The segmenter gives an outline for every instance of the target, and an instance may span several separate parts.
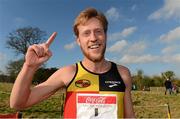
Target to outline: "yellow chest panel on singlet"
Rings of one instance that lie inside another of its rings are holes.
[[[95,117],[104,118],[102,117],[107,117],[108,115],[115,118],[120,118],[124,117],[124,105],[123,103],[125,87],[124,83],[120,76],[116,66],[116,64],[112,63],[111,69],[109,71],[102,74],[97,74],[89,71],[85,68],[81,62],[80,62],[76,64],[77,70],[75,75],[73,79],[70,83],[67,88],[66,99],[64,110],[64,118],[85,118],[83,117],[89,118],[94,116]]]
[[[71,86],[70,84],[67,91],[99,91],[99,79],[98,75],[96,75],[89,73],[81,67],[80,68],[80,64],[78,64],[78,71],[76,76],[71,84]],[[87,86],[89,82],[90,83],[89,86],[85,87],[84,84],[85,86],[87,82]]]

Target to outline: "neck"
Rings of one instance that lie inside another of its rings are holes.
[[[111,67],[111,63],[103,58],[101,61],[95,62],[90,60],[86,58],[84,58],[82,62],[83,66],[89,70],[90,71],[96,73],[102,73],[107,72],[110,68]]]

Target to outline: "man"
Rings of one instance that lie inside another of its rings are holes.
[[[172,84],[172,83],[170,79],[168,78],[167,78],[164,84],[165,84],[165,88],[166,88],[165,92],[165,96],[168,90],[170,95],[171,95],[172,91],[172,87],[173,89]]]
[[[106,17],[95,9],[93,8],[88,8],[80,13],[76,19],[74,25],[74,30],[76,37],[77,43],[80,47],[84,55],[83,60],[73,65],[67,66],[61,68],[48,78],[48,80],[30,89],[31,83],[35,72],[39,67],[42,64],[49,59],[52,54],[49,48],[54,39],[56,35],[56,32],[48,39],[46,43],[33,45],[28,48],[24,64],[21,71],[18,76],[13,87],[10,100],[10,104],[12,108],[19,109],[23,109],[31,106],[49,97],[57,91],[60,87],[66,86],[67,90],[64,111],[64,118],[124,118],[122,117],[129,118],[135,117],[134,115],[131,97],[131,91],[132,83],[130,74],[129,70],[125,67],[120,65],[116,65],[115,63],[105,60],[104,55],[106,47],[106,43],[108,24]]]

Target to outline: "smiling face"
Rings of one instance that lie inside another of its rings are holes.
[[[100,21],[96,18],[90,18],[84,25],[80,25],[76,28],[78,28],[79,34],[77,38],[77,42],[81,48],[82,51],[86,59],[90,60],[94,62],[100,62],[104,57],[104,55],[106,47],[106,35],[104,31],[103,26]]]

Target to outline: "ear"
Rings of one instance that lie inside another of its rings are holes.
[[[80,47],[80,40],[77,36],[76,41],[76,42]]]

